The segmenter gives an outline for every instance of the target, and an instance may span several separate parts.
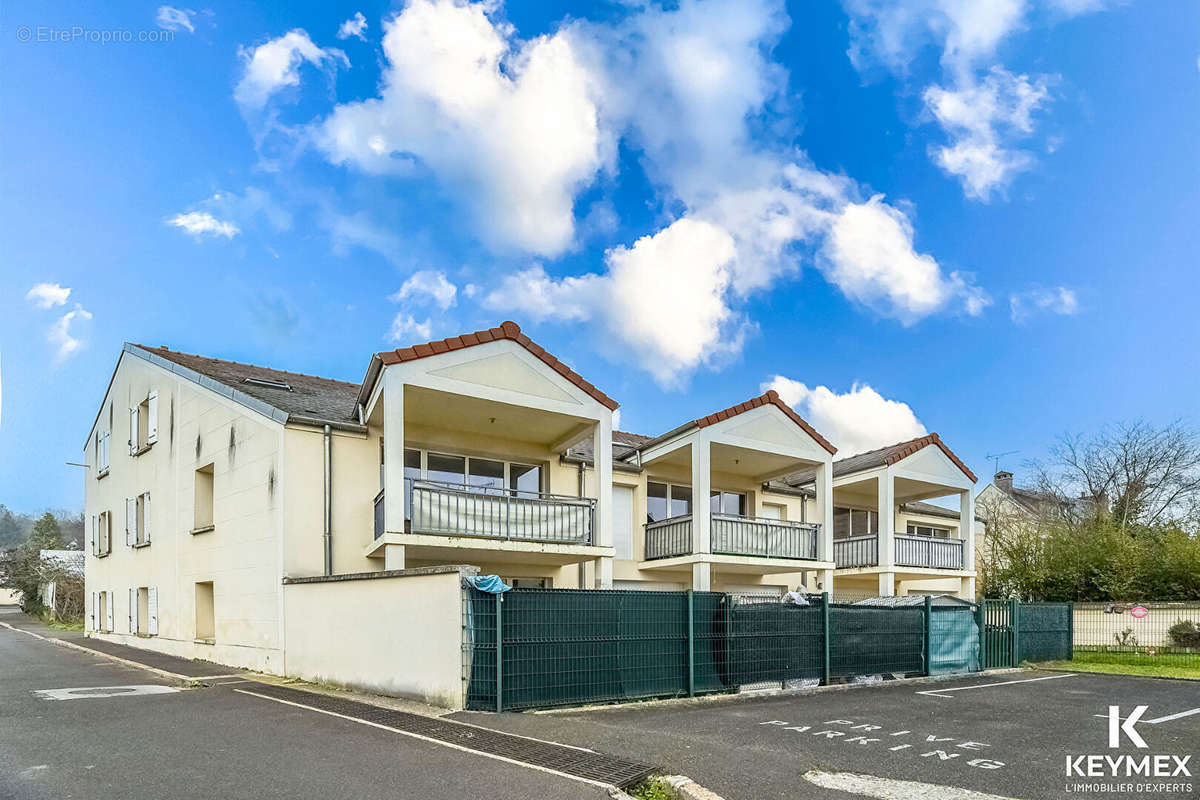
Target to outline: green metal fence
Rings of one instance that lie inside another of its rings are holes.
[[[1019,638],[1011,623],[1017,606],[1009,601],[987,601],[983,607],[931,605],[894,608],[837,604],[817,595],[810,606],[787,605],[774,598],[707,592],[682,592],[515,589],[498,596],[467,588],[464,624],[464,679],[467,685],[467,708],[482,710],[513,710],[736,691],[761,686],[789,687],[854,680],[866,676],[926,675],[973,671],[990,666],[1010,666],[1019,649],[1054,658],[1071,639],[1062,629],[1062,604],[1039,604],[1025,614],[1031,621],[1029,631]]]
[[[1072,639],[1073,615],[1071,602],[1053,603],[1019,603],[1017,640],[1018,654],[1021,661],[1034,662],[1056,660],[1068,660],[1072,658]]]

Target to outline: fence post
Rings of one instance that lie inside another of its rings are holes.
[[[978,656],[979,668],[981,671],[987,669],[987,653],[985,628],[986,624],[985,598],[980,598],[977,602],[975,613],[979,641],[978,642]]]
[[[503,686],[503,646],[502,611],[503,593],[495,594],[496,602],[495,614],[496,620],[496,712],[502,712],[503,708],[502,690]]]
[[[688,615],[687,626],[688,656],[688,693],[690,697],[695,697],[695,663],[694,640],[694,594],[692,589],[687,590],[687,611]]]
[[[924,651],[923,655],[924,659],[924,673],[927,677],[932,674],[932,596],[927,593],[924,597]]]
[[[822,594],[823,632],[823,661],[822,684],[829,685],[831,676],[831,662],[830,658],[831,638],[830,621],[831,623],[830,604],[830,592],[825,590]]]
[[[1073,660],[1074,644],[1074,601],[1067,602],[1068,628],[1068,637],[1067,660]]]
[[[1010,622],[1012,633],[1012,646],[1011,651],[1012,661],[1011,666],[1016,667],[1020,665],[1020,600],[1014,599],[1010,601],[1011,607]]]

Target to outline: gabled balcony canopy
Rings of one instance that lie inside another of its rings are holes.
[[[973,489],[977,477],[934,432],[928,435],[840,460],[833,464],[834,503],[837,507],[874,511],[877,515],[878,532],[834,539],[833,548],[838,568],[919,575],[949,571],[968,574],[973,568]],[[947,496],[957,496],[959,503],[959,536],[955,539],[934,539],[924,536],[910,536],[894,529],[897,506]],[[798,488],[812,487],[812,473],[800,473],[789,478],[787,483]],[[890,594],[885,588],[881,577],[881,593]]]
[[[539,486],[519,489],[504,482],[495,486],[445,485],[445,476],[433,474],[433,453],[449,453],[463,462],[491,459],[508,481],[517,462],[528,463],[532,456],[542,464],[583,439],[590,439],[596,452],[611,452],[612,414],[618,403],[524,335],[515,323],[505,322],[499,327],[377,354],[372,360],[359,396],[364,422],[383,430],[382,491],[377,499],[375,556],[382,549],[388,568],[402,566],[406,547],[410,559],[443,558],[456,548],[477,547],[560,564],[598,558],[597,582],[611,584],[611,492],[599,491],[594,498],[571,498],[578,487]],[[595,475],[598,487],[611,486],[611,460],[599,459]],[[406,465],[406,453],[425,451],[419,475]]]
[[[732,571],[784,572],[802,569],[824,570],[832,566],[828,533],[831,510],[829,473],[835,448],[772,391],[711,415],[694,420],[636,446],[623,460],[658,476],[675,476],[690,484],[694,504],[692,514],[645,525],[647,559],[642,569],[673,569],[691,565],[694,589],[710,586],[712,565]],[[824,492],[818,502],[818,523],[803,523],[761,519],[748,515],[710,512],[708,499],[715,475],[757,486],[801,469],[813,469]]]

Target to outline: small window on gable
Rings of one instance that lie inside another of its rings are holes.
[[[157,441],[158,427],[158,390],[152,390],[142,402],[130,409],[129,442],[130,454],[136,456],[144,452]]]
[[[213,529],[214,523],[214,464],[209,464],[195,471],[194,490],[194,510],[193,533],[198,533]]]

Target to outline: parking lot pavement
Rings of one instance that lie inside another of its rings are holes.
[[[0,797],[10,800],[77,798],[116,800],[210,798],[407,798],[469,800],[476,798],[547,798],[598,800],[607,797],[602,788],[404,736],[358,723],[239,693],[237,683],[187,690],[146,671],[0,627]]]
[[[929,683],[900,683],[811,693],[647,704],[572,712],[509,714],[460,713],[457,718],[518,733],[638,758],[687,775],[730,800],[859,797],[810,785],[803,777],[807,771],[848,772],[955,787],[1028,800],[1071,798],[1160,798],[1172,800],[1200,797],[1200,683],[1119,676],[1026,671]],[[1119,791],[1072,788],[1070,784],[1113,782],[1067,774],[1067,756],[1188,755],[1191,775],[1151,781],[1173,785],[1168,792],[1136,787],[1146,779],[1121,777]],[[1119,749],[1108,748],[1108,706],[1117,704],[1124,719],[1140,705],[1149,706],[1134,729],[1146,741],[1147,749],[1135,748],[1123,733]]]

